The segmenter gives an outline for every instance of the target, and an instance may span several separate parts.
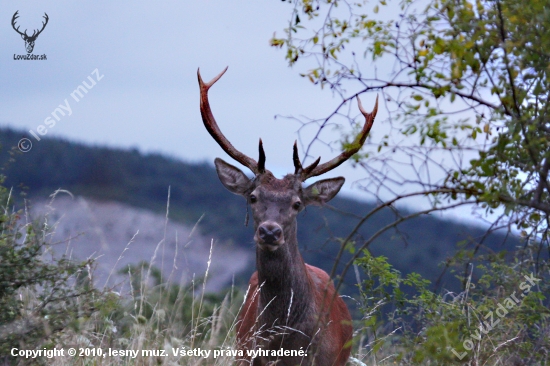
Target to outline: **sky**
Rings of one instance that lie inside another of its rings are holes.
[[[197,71],[199,67],[204,80],[208,81],[229,65],[228,71],[209,91],[210,103],[221,130],[237,149],[257,160],[258,138],[262,138],[267,158],[266,167],[279,177],[293,170],[292,145],[298,137],[299,122],[282,116],[326,117],[340,102],[327,90],[322,90],[299,75],[307,70],[307,63],[291,68],[285,59],[285,50],[271,47],[268,40],[275,34],[282,37],[293,7],[283,1],[205,0],[198,1],[129,2],[55,1],[1,2],[0,10],[0,125],[26,130],[32,144],[39,144],[42,135],[67,138],[74,141],[113,147],[136,148],[143,152],[157,152],[190,162],[212,161],[216,156],[233,163],[205,130],[200,116]],[[17,10],[19,16],[16,25],[29,34],[41,27],[46,12],[49,22],[36,40],[33,55],[46,55],[47,60],[14,60],[26,52],[24,42],[12,27],[12,17]],[[346,176],[343,194],[360,199],[370,198],[352,183],[364,177],[364,172],[346,163],[322,177]],[[369,138],[376,142],[387,131],[385,109],[381,108]],[[312,154],[326,161],[341,152],[319,143],[313,146]],[[338,141],[343,134],[352,130],[348,124],[340,130],[325,129],[321,137],[326,141]],[[373,107],[375,94],[362,95],[363,104],[368,111]],[[83,94],[83,81],[92,87]],[[351,105],[352,111],[359,113],[356,105]]]
[[[211,105],[222,131],[238,149],[256,158],[258,139],[263,138],[269,169],[281,175],[292,169],[292,145],[297,136],[298,123],[275,115],[286,115],[319,117],[329,113],[338,101],[328,92],[323,92],[298,75],[305,70],[290,68],[284,58],[284,50],[269,47],[269,40],[276,31],[280,36],[292,9],[288,3],[279,1],[207,1],[196,2],[133,2],[123,1],[98,3],[89,1],[79,2],[58,1],[22,2],[3,2],[0,6],[0,79],[2,83],[0,103],[0,124],[31,131],[39,138],[38,128],[48,136],[59,136],[82,142],[119,147],[135,147],[145,152],[159,152],[189,161],[213,160],[216,156],[227,157],[207,133],[200,118],[197,73],[199,66],[204,80],[210,80],[228,65],[229,70],[210,92]],[[40,28],[46,12],[50,20],[44,30],[37,38],[33,54],[46,54],[47,60],[14,60],[15,55],[26,54],[24,42],[11,26],[11,18],[17,10],[19,16],[17,23],[21,30]],[[77,102],[71,95],[90,75],[97,83]],[[59,121],[43,123],[61,105],[65,106],[65,117],[58,112]],[[319,147],[319,153],[328,159],[339,152]],[[343,167],[336,173],[348,176],[350,168]],[[337,140],[341,134],[335,133],[329,140]],[[39,143],[30,131],[31,141]]]

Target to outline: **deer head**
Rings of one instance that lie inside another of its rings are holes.
[[[219,158],[214,159],[217,173],[223,185],[232,193],[243,196],[248,202],[252,208],[255,230],[254,239],[260,249],[272,252],[277,250],[288,241],[296,239],[296,215],[310,204],[321,205],[331,200],[338,192],[346,180],[342,177],[320,180],[303,189],[302,183],[312,177],[320,175],[335,168],[347,160],[358,151],[364,143],[373,124],[377,112],[378,98],[371,113],[365,112],[358,97],[359,108],[366,120],[362,130],[350,147],[328,162],[320,164],[320,157],[307,167],[303,167],[299,158],[297,145],[295,142],[293,150],[294,173],[286,175],[283,179],[276,179],[271,172],[265,168],[265,156],[261,138],[259,142],[259,157],[258,161],[245,155],[236,149],[221,132],[213,115],[208,101],[208,90],[227,70],[227,68],[209,82],[205,83],[198,72],[198,77],[200,89],[200,109],[204,125],[210,134],[228,155],[251,170],[255,174],[254,178],[250,179],[238,168],[225,162]]]
[[[16,19],[19,18],[17,10],[12,18],[12,21],[11,21],[13,29],[19,34],[20,34],[22,38],[25,42],[25,46],[28,54],[32,53],[34,48],[35,42],[38,36],[44,29],[48,22],[49,18],[46,12],[44,16],[45,20],[41,29],[39,30],[34,30],[32,35],[30,37],[27,33],[27,30],[24,32],[19,31],[19,25],[16,29]]]

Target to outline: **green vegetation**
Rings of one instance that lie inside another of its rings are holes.
[[[296,0],[291,2],[294,6],[286,39],[272,39],[272,45],[287,48],[286,57],[292,66],[308,58],[318,60],[317,65],[302,75],[322,87],[330,87],[341,99],[337,112],[358,95],[372,91],[381,91],[392,130],[377,145],[378,154],[387,159],[379,169],[380,163],[373,154],[358,157],[380,183],[375,189],[388,188],[402,184],[416,190],[407,193],[432,197],[432,206],[439,210],[462,205],[479,205],[486,213],[501,214],[492,224],[522,230],[524,238],[547,244],[547,221],[550,214],[550,184],[548,180],[550,165],[550,127],[548,123],[548,98],[550,86],[548,72],[550,42],[548,9],[546,1],[531,0],[527,4],[511,0],[471,1],[432,0],[427,3],[411,0],[388,2],[383,0],[373,4],[366,2]],[[402,176],[383,171],[404,162],[403,156],[411,161],[409,166],[412,177]],[[381,12],[397,10],[396,19],[381,20]],[[375,72],[375,68],[390,60],[394,68]],[[424,163],[424,170],[433,173],[429,175],[418,169],[417,162]],[[399,202],[404,198],[397,194],[394,198]],[[443,162],[441,157],[445,157],[451,161]]]
[[[385,257],[373,257],[367,252],[358,262],[368,276],[361,286],[362,309],[365,315],[362,321],[362,327],[357,327],[363,341],[362,353],[366,363],[379,363],[383,360],[404,365],[431,364],[441,365],[456,364],[480,365],[484,364],[513,365],[517,364],[546,365],[550,357],[548,353],[550,318],[547,295],[550,291],[550,286],[546,276],[534,275],[539,268],[533,258],[535,248],[530,246],[516,253],[522,260],[511,264],[503,255],[497,254],[484,258],[487,264],[477,266],[483,275],[475,284],[469,275],[465,290],[459,293],[445,292],[439,294],[429,290],[429,281],[414,273],[404,276],[389,265]],[[547,273],[548,267],[546,263],[540,273]],[[415,295],[407,295],[413,288]]]
[[[128,293],[96,288],[93,275],[94,260],[80,262],[63,253],[66,243],[50,243],[51,229],[48,225],[48,216],[32,222],[25,207],[12,212],[10,207],[18,207],[12,198],[13,192],[0,185],[0,198],[2,213],[0,220],[0,360],[4,365],[31,364],[85,365],[101,360],[110,365],[151,364],[178,362],[185,364],[196,364],[205,360],[201,355],[187,356],[181,352],[199,348],[206,350],[232,349],[234,342],[233,328],[243,295],[239,290],[231,289],[225,294],[206,294],[202,281],[197,280],[188,285],[182,286],[170,281],[162,283],[160,271],[144,262],[130,266],[120,271],[129,279],[125,282]],[[233,363],[234,357],[224,355],[214,360],[210,357],[208,364],[229,365]],[[110,349],[121,351],[134,351],[136,356],[108,353]],[[26,358],[18,352],[42,352]],[[70,348],[77,349],[77,356],[72,357],[67,353]],[[158,350],[165,350],[167,357],[161,356]],[[143,353],[153,351],[151,355]]]
[[[382,231],[396,227],[409,217],[465,206],[475,207],[479,218],[488,222],[488,233],[497,228],[521,235],[522,245],[494,252],[483,249],[484,238],[480,237],[476,245],[461,247],[444,264],[462,283],[461,291],[436,293],[422,277],[411,273],[402,275],[371,249],[372,235],[359,242],[348,235],[341,244],[354,253],[355,262],[362,266],[368,278],[363,284],[363,309],[366,335],[361,346],[367,360],[378,363],[382,360],[402,364],[517,364],[542,365],[548,363],[550,338],[548,289],[550,245],[549,235],[550,211],[550,127],[548,116],[550,41],[550,19],[547,1],[492,0],[488,1],[460,0],[398,1],[290,0],[291,12],[284,38],[272,38],[271,45],[286,49],[285,57],[293,67],[305,67],[301,75],[316,85],[330,90],[339,100],[329,117],[302,121],[325,126],[344,116],[355,122],[348,103],[360,95],[374,98],[373,91],[380,93],[385,121],[378,119],[375,125],[389,131],[355,159],[365,171],[366,189],[384,206],[392,206],[416,197],[426,197],[426,206],[401,216]],[[487,316],[500,313],[498,324],[491,323]],[[343,147],[353,140],[353,136],[344,136]],[[518,293],[523,295],[518,302],[509,299]],[[528,282],[530,291],[520,291]]]
[[[549,262],[550,184],[550,128],[548,117],[550,46],[550,11],[545,1],[531,0],[526,3],[509,0],[472,1],[458,0],[351,2],[343,0],[292,0],[286,38],[272,38],[272,46],[286,48],[285,58],[295,67],[307,64],[302,76],[316,85],[329,89],[341,100],[329,117],[304,121],[323,127],[343,116],[354,122],[349,102],[362,94],[376,90],[383,98],[376,126],[384,125],[390,131],[355,157],[359,167],[365,169],[365,190],[372,193],[378,205],[361,204],[342,198],[333,200],[337,209],[308,210],[300,219],[300,238],[307,261],[329,270],[336,257],[335,274],[345,272],[346,291],[356,300],[354,358],[367,364],[434,365],[548,365],[550,358]],[[158,271],[144,263],[128,267],[130,296],[90,288],[83,265],[65,260],[46,262],[41,255],[45,236],[42,226],[25,226],[25,236],[17,225],[19,218],[5,210],[1,242],[3,273],[0,282],[3,330],[16,325],[31,310],[56,293],[61,295],[46,308],[48,326],[22,334],[33,347],[53,344],[124,348],[133,350],[201,347],[220,350],[233,347],[233,327],[242,295],[208,296],[196,288],[161,282]],[[246,212],[244,202],[225,193],[210,164],[189,165],[157,155],[144,155],[136,151],[86,147],[60,140],[44,139],[31,152],[17,155],[15,164],[3,155],[8,186],[27,185],[29,197],[43,196],[60,187],[95,199],[114,200],[160,212],[164,210],[168,185],[172,187],[172,217],[192,224],[205,213],[201,230],[248,247],[252,234],[242,224]],[[489,228],[474,228],[435,219],[429,215],[462,206],[473,207]],[[169,359],[149,357],[137,361],[150,364],[166,362],[213,363],[175,356]],[[4,146],[15,146],[22,134],[4,129],[0,137]],[[414,196],[426,199],[417,209],[400,209]],[[131,364],[130,358],[113,357],[109,363]],[[338,142],[345,148],[355,136],[349,135]],[[216,360],[215,364],[231,364],[232,357]],[[358,283],[359,295],[353,289],[352,283]]]
[[[78,262],[64,255],[56,257],[52,255],[53,245],[47,241],[47,231],[45,222],[31,222],[22,210],[10,211],[12,202],[10,190],[0,185],[0,198],[2,214],[0,218],[0,360],[9,361],[6,357],[13,347],[31,349],[43,347],[48,349],[54,346],[63,332],[69,329],[77,332],[81,325],[80,320],[90,315],[94,310],[97,300],[97,291],[91,286],[90,279],[91,261]]]
[[[156,364],[166,363],[224,365],[234,364],[234,358],[226,355],[222,357],[182,356],[181,352],[195,349],[210,350],[234,350],[234,325],[243,297],[240,291],[231,288],[226,294],[204,294],[201,280],[183,287],[171,282],[162,282],[160,272],[144,262],[128,267],[120,272],[129,276],[124,294],[110,289],[99,290],[91,288],[93,261],[75,262],[64,256],[57,259],[50,253],[57,248],[46,241],[48,230],[44,223],[22,226],[20,212],[6,212],[6,204],[1,229],[0,314],[0,356],[6,364],[22,363],[22,359],[9,356],[13,347],[26,350],[85,349],[87,357],[39,357],[35,362],[62,365],[86,365],[100,360],[105,365]],[[478,364],[495,360],[505,365],[527,359],[529,364],[546,364],[550,311],[544,301],[550,290],[547,280],[540,280],[532,273],[548,271],[547,263],[537,269],[532,245],[521,251],[525,256],[510,264],[503,254],[491,254],[477,260],[484,262],[478,269],[483,275],[475,283],[470,275],[466,291],[439,295],[431,291],[429,281],[414,273],[403,276],[381,256],[374,257],[367,250],[357,263],[366,276],[361,284],[358,298],[365,316],[356,319],[354,357],[367,363],[390,364]],[[137,352],[135,357],[124,355],[96,356],[111,349]],[[142,350],[164,350],[168,356],[142,354]],[[9,201],[9,191],[2,187],[0,191],[4,203]],[[521,300],[510,305],[511,294]],[[531,275],[532,285],[524,274]]]

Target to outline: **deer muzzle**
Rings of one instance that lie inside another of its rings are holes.
[[[278,249],[280,245],[284,244],[284,236],[283,231],[280,225],[274,222],[267,221],[261,224],[260,224],[256,232],[254,239],[261,249],[265,250],[274,251]]]

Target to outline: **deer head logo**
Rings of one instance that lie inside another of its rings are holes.
[[[45,22],[43,22],[42,29],[38,30],[34,30],[32,35],[30,37],[27,33],[27,30],[24,32],[19,31],[19,25],[16,29],[16,19],[19,18],[17,10],[12,18],[12,26],[15,31],[20,34],[22,38],[25,42],[25,46],[28,54],[32,53],[34,48],[35,42],[38,36],[44,29],[48,22],[49,18],[47,14],[44,15]]]

